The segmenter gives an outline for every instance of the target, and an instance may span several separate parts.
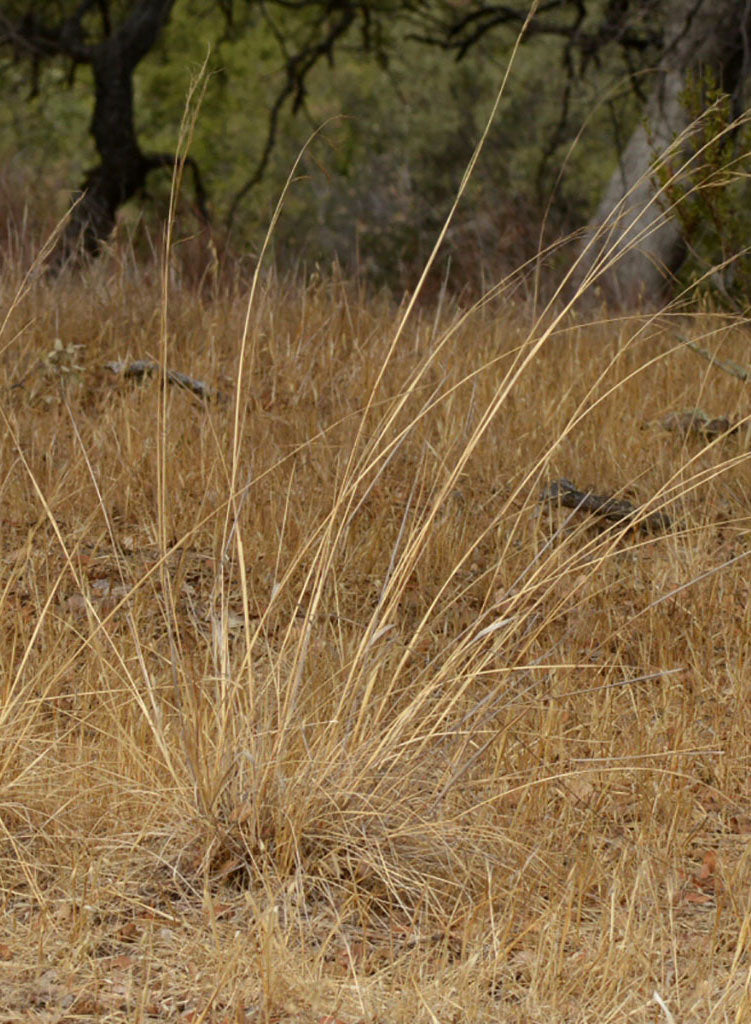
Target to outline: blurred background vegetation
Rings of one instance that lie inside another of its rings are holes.
[[[251,187],[267,143],[270,113],[283,88],[289,55],[303,45],[312,15],[305,5],[235,5],[232,20],[217,0],[180,0],[155,46],[136,68],[134,78],[135,121],[140,144],[148,151],[175,151],[188,86],[208,56],[209,76],[191,149],[205,183],[214,239],[227,251],[255,256],[290,168],[314,130],[325,125],[306,150],[273,240],[274,254],[279,267],[329,268],[334,264],[398,291],[413,285],[453,199],[503,77],[518,30],[516,22],[483,35],[457,60],[457,50],[425,43],[425,30],[410,32],[401,18],[379,15],[376,40],[363,41],[361,23],[354,23],[307,76],[296,113],[289,102],[281,103],[272,147],[259,181]],[[548,243],[582,228],[592,214],[641,115],[640,97],[649,93],[660,51],[646,30],[637,68],[630,62],[634,53],[602,35],[612,0],[591,0],[576,32],[599,39],[594,54],[562,33],[532,33],[520,50],[500,111],[445,246],[443,265],[450,261],[454,285],[480,287],[523,264]],[[94,100],[91,68],[58,58],[40,64],[34,84],[24,63],[7,58],[0,66],[0,160],[0,214],[15,230],[30,223],[40,240],[68,207],[71,191],[97,159],[89,128]],[[150,173],[145,195],[121,209],[117,224],[139,251],[154,248],[169,202],[170,174]],[[205,229],[192,213],[187,182],[178,230],[186,237]],[[658,18],[654,4],[641,3],[641,16]]]

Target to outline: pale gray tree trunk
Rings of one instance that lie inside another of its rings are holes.
[[[608,250],[618,260],[598,278],[598,285],[610,301],[625,307],[640,303],[653,306],[667,295],[672,277],[686,255],[679,224],[667,216],[657,197],[658,187],[650,171],[657,155],[667,151],[689,126],[690,117],[681,101],[689,73],[711,66],[724,89],[733,91],[742,73],[751,17],[751,0],[667,0],[665,47],[657,72],[657,81],[645,113],[645,119],[633,133],[584,238],[590,247],[584,257],[579,282],[594,268],[597,254]],[[689,156],[690,139],[676,145],[675,156]]]

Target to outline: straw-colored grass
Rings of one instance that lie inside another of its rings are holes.
[[[235,288],[195,291],[173,280],[166,300],[157,270],[137,269],[113,254],[81,275],[38,281],[22,292],[12,267],[3,278],[1,506],[2,522],[0,773],[0,1016],[1,1020],[489,1022],[738,1022],[750,1019],[751,872],[749,518],[748,438],[743,430],[711,442],[664,430],[661,417],[692,406],[740,420],[750,412],[746,384],[706,364],[677,339],[686,333],[737,362],[747,362],[748,328],[716,318],[563,322],[547,337],[530,312],[499,299],[465,316],[449,302],[413,313],[388,360],[400,311],[337,279],[304,286],[261,277],[244,331],[248,296]],[[561,477],[672,515],[674,529],[655,535],[540,502],[543,486]],[[149,356],[207,382],[222,394],[209,403],[154,379],[138,384],[115,377],[105,363]]]

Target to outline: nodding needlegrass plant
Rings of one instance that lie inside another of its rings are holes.
[[[665,1005],[682,1021],[741,1021],[747,1001],[748,781],[748,444],[742,430],[707,442],[660,428],[666,411],[701,406],[746,422],[744,385],[698,361],[677,338],[676,324],[742,361],[748,326],[739,319],[675,310],[582,323],[572,315],[576,302],[616,253],[613,235],[574,294],[535,313],[505,301],[503,286],[467,311],[446,296],[431,314],[412,298],[399,308],[336,277],[309,283],[282,279],[259,261],[247,299],[236,285],[203,296],[180,283],[168,230],[160,278],[114,251],[76,277],[34,280],[6,265],[3,293],[17,286],[3,322],[2,499],[6,577],[0,596],[3,631],[0,787],[1,954],[9,966],[2,996],[11,1013],[46,976],[48,1005],[72,991],[96,992],[99,1017],[169,1016],[179,1005],[216,1021],[225,1018],[514,1021],[652,1021]],[[639,509],[635,523],[605,523],[539,499],[544,484],[559,477],[630,498]],[[162,380],[140,385],[111,379],[106,361],[147,356],[159,352]],[[204,402],[168,385],[168,365],[213,382],[224,397]],[[638,526],[659,509],[670,511],[673,529],[651,534]],[[706,851],[717,853],[717,867],[700,874]]]

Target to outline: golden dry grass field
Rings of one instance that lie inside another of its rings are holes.
[[[81,275],[28,281],[7,265],[2,280],[0,847],[0,1020],[298,1024],[721,1024],[751,1021],[751,679],[749,386],[686,348],[682,336],[741,364],[750,362],[746,324],[708,314],[557,322],[502,298],[464,311],[448,300],[417,307],[399,332],[403,310],[335,278],[302,286],[262,275],[257,288],[164,286],[157,268],[136,268],[114,252]],[[632,502],[634,517],[611,521],[540,496],[564,476],[582,490]],[[126,379],[105,364],[146,358],[207,383],[215,392],[208,401],[157,376]],[[677,414],[695,408],[729,421],[723,431],[687,430]],[[657,509],[672,517],[669,529],[642,528]]]

